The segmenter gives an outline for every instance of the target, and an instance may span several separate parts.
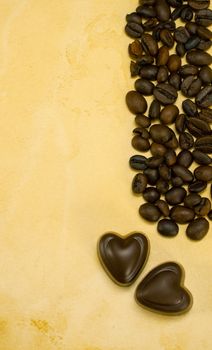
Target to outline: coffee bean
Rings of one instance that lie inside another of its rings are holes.
[[[162,194],[164,194],[168,191],[169,187],[169,183],[165,180],[162,178],[161,178],[157,180],[156,185],[157,190]]]
[[[195,22],[199,25],[206,27],[210,26],[212,23],[212,10],[208,9],[202,9],[204,10],[200,10],[196,12],[195,18]]]
[[[126,15],[126,19],[127,23],[133,23],[142,24],[142,18],[138,13],[134,12],[131,13]]]
[[[197,167],[194,172],[194,174],[197,180],[206,181],[208,182],[212,180],[212,166],[206,165],[202,165],[198,167]]]
[[[195,193],[190,193],[192,194],[187,195],[184,200],[184,205],[187,207],[192,209],[201,202],[201,196],[199,194]]]
[[[160,176],[163,180],[168,181],[171,179],[171,170],[167,165],[163,163],[164,164],[160,164],[159,168],[159,172]]]
[[[160,104],[159,101],[155,100],[153,100],[150,105],[149,110],[149,118],[154,119],[155,119],[159,118],[160,110],[161,106],[160,108]]]
[[[143,197],[147,202],[152,203],[156,202],[160,197],[160,193],[158,191],[155,187],[147,187],[144,191],[143,193]]]
[[[156,201],[155,204],[159,209],[161,213],[164,217],[168,217],[169,215],[169,207],[167,203],[163,200],[160,200],[160,199]]]
[[[137,91],[143,94],[144,95],[149,96],[147,95],[152,95],[152,93],[154,88],[154,84],[149,81],[150,80],[142,79],[137,79],[135,82],[135,87],[136,91]]]
[[[146,219],[147,221],[154,222],[158,221],[161,215],[161,213],[159,209],[154,204],[148,203],[144,203],[146,204],[142,204],[139,209],[139,214],[140,214],[142,218]]]
[[[198,138],[195,143],[194,145],[195,149],[209,154],[212,153],[212,136],[205,136]]]
[[[151,80],[155,80],[157,79],[158,67],[153,65],[146,65],[143,67],[141,67],[140,72],[140,76],[144,79]]]
[[[203,66],[200,70],[199,75],[199,77],[204,85],[205,83],[206,85],[211,83],[212,81],[212,72],[211,68],[207,66]]]
[[[183,6],[176,8],[175,9],[171,14],[171,18],[175,21],[179,18],[180,18],[182,10],[186,7],[183,5]]]
[[[170,215],[171,219],[175,221],[177,223],[181,224],[185,224],[193,220],[195,216],[195,214],[193,210],[189,208],[179,205],[176,206],[171,208],[173,209],[170,210]]]
[[[207,183],[203,181],[194,181],[193,183],[189,184],[188,188],[189,192],[194,193],[199,193],[203,191],[207,186]]]
[[[156,17],[156,12],[154,7],[148,6],[142,5],[144,6],[141,6],[137,7],[136,12],[140,14],[143,18],[149,18]]]
[[[191,35],[196,34],[197,32],[197,27],[198,27],[196,23],[192,22],[187,22],[189,23],[186,23],[185,27]]]
[[[147,54],[154,57],[157,55],[158,49],[158,45],[156,41],[154,39],[150,34],[142,34],[141,39],[141,44],[143,48],[146,53]]]
[[[186,116],[183,114],[179,114],[181,115],[178,115],[175,121],[175,127],[178,133],[181,134],[183,132],[184,132],[186,125]]]
[[[180,187],[172,187],[170,190],[165,193],[165,197],[166,201],[169,205],[176,205],[182,203],[186,195],[186,190],[184,188]]]
[[[212,44],[211,40],[204,40],[202,38],[196,48],[203,51],[206,51],[210,49]]]
[[[189,51],[186,56],[187,62],[193,65],[199,66],[210,65],[212,62],[212,56],[208,53],[204,52],[200,50],[191,50],[193,51]]]
[[[208,214],[208,219],[212,221],[212,210],[210,210],[210,212]]]
[[[212,86],[206,86],[199,92],[195,99],[197,106],[202,108],[207,107],[205,108],[212,106]]]
[[[162,29],[160,32],[160,39],[164,45],[165,45],[169,48],[172,48],[174,45],[174,39],[170,31],[171,30],[166,29]]]
[[[167,47],[165,46],[163,46],[159,48],[158,53],[156,60],[157,67],[158,66],[163,66],[167,64],[169,57],[169,51]]]
[[[195,10],[199,10],[208,8],[208,7],[210,3],[210,1],[208,0],[188,0],[188,2],[189,6]]]
[[[139,136],[140,135],[135,135],[137,136],[134,136],[131,143],[134,148],[139,151],[144,152],[149,150],[150,149],[150,145],[149,140]]]
[[[206,216],[209,212],[211,209],[211,203],[209,199],[205,197],[202,197],[200,203],[194,207],[195,214],[199,216]]]
[[[157,82],[160,83],[166,82],[168,78],[168,70],[166,66],[160,66],[158,70],[157,77]]]
[[[179,71],[180,76],[184,78],[186,78],[188,76],[193,75],[197,75],[198,73],[198,67],[194,66],[194,65],[187,64],[182,66],[181,67]]]
[[[144,31],[153,31],[155,27],[156,27],[158,22],[156,18],[148,18],[147,20],[142,23],[142,25],[144,29]]]
[[[183,167],[189,168],[193,161],[192,153],[190,151],[186,150],[182,150],[178,155],[177,157],[177,161],[178,165],[185,166]]]
[[[142,56],[143,50],[141,44],[139,40],[137,40],[133,41],[130,45],[129,43],[128,49],[129,55],[134,59],[136,59]]]
[[[164,156],[167,151],[166,147],[161,144],[153,142],[151,145],[150,150],[153,156]]]
[[[191,8],[192,7],[186,6],[182,9],[181,14],[180,16],[182,21],[184,22],[188,22],[192,20],[193,16],[193,12]]]
[[[150,65],[154,62],[154,58],[148,55],[142,55],[141,57],[137,58],[136,62],[140,67],[141,68],[145,66]]]
[[[194,150],[192,154],[195,161],[197,163],[201,165],[207,165],[211,164],[211,160],[212,161],[210,157],[206,154],[200,151],[196,150]]]
[[[144,156],[139,155],[135,155],[130,158],[129,163],[131,168],[137,170],[143,170],[147,168],[147,158]]]
[[[140,38],[142,33],[144,32],[142,25],[134,22],[129,22],[125,27],[125,32],[132,38]]]
[[[136,114],[141,113],[141,114],[145,112],[147,109],[147,103],[145,99],[139,92],[135,91],[129,91],[126,96],[126,102],[129,109],[132,113]]]
[[[168,4],[172,7],[174,8],[181,7],[183,2],[182,0],[167,0]]]
[[[157,0],[156,3],[156,15],[159,21],[160,21],[164,22],[169,20],[171,13],[170,8],[166,1],[164,0]]]
[[[178,145],[178,141],[176,137],[174,132],[172,131],[174,130],[170,130],[171,134],[171,136],[170,140],[165,143],[165,145],[167,148],[176,149],[177,149],[179,144]]]
[[[130,69],[131,77],[134,77],[140,74],[140,70],[141,68],[139,64],[137,62],[131,61],[130,65]]]
[[[139,194],[143,193],[147,185],[147,178],[144,174],[140,173],[136,174],[133,180],[132,185],[132,190],[135,194]]]
[[[188,51],[197,47],[199,44],[201,40],[200,39],[197,35],[192,35],[187,41],[185,44],[185,48],[187,52]]]
[[[183,43],[177,43],[176,46],[176,52],[179,57],[184,57],[184,56],[186,52],[186,51],[185,47]]]
[[[177,91],[174,87],[169,84],[164,83],[160,83],[154,88],[153,93],[154,97],[163,105],[172,104],[176,101],[177,97]]]
[[[155,156],[148,158],[147,163],[147,167],[153,169],[158,168],[159,166],[163,161],[163,157],[159,156]]]
[[[179,110],[177,106],[173,105],[168,105],[164,107],[160,113],[160,119],[163,124],[172,124],[175,120],[176,118],[179,114]]]
[[[210,40],[212,37],[212,32],[207,28],[200,26],[198,26],[197,29],[197,33],[199,37],[205,40]]]
[[[212,110],[208,108],[205,108],[201,109],[201,110],[198,115],[198,118],[205,121],[210,124],[212,123]]]
[[[173,237],[177,235],[179,231],[179,227],[178,226],[173,220],[167,219],[163,219],[158,222],[157,229],[160,234],[167,237]]]
[[[182,43],[185,44],[190,37],[190,35],[186,28],[182,26],[178,27],[174,32],[174,35],[175,39],[178,43]]]
[[[177,161],[177,157],[175,151],[173,150],[168,150],[165,155],[165,161],[167,166],[169,167],[173,166],[176,162]]]
[[[197,241],[203,239],[206,234],[208,233],[209,229],[209,225],[208,221],[204,218],[198,218],[189,223],[188,227],[187,225],[186,233],[187,237],[188,237],[193,240]]]
[[[145,139],[149,139],[150,136],[148,130],[147,132],[146,128],[140,127],[138,127],[134,129],[133,132],[134,133],[137,135],[138,135]]]
[[[182,132],[179,137],[179,142],[181,149],[186,150],[188,150],[192,148],[194,144],[194,140],[192,136],[191,134],[190,136],[190,134],[186,132]]]
[[[169,59],[167,64],[168,66],[168,68],[171,73],[174,72],[178,71],[178,70],[181,66],[181,59],[178,55],[174,54],[173,54],[169,56]]]
[[[212,131],[211,130],[210,125],[206,122],[197,118],[192,117],[188,119],[186,125],[187,123],[187,127],[190,133],[196,137],[200,137],[206,135],[210,135]]]
[[[150,118],[149,118],[144,115],[137,115],[135,118],[135,123],[140,126],[146,128],[150,126],[151,125],[151,121]]]
[[[193,176],[192,172],[187,169],[186,167],[179,165],[174,165],[172,168],[173,173],[177,176],[181,177],[184,182],[187,183],[192,182],[193,178]]]
[[[183,110],[187,115],[191,117],[195,117],[198,113],[197,107],[195,103],[189,99],[187,99],[183,101],[182,106]]]
[[[192,97],[196,96],[199,92],[201,88],[202,84],[202,83],[201,79],[197,78],[196,78],[192,75],[187,77],[183,80],[183,81],[181,85],[181,90],[184,96],[191,97]]]
[[[184,183],[182,179],[180,177],[176,176],[177,177],[172,177],[171,182],[174,187],[179,187],[183,185]]]
[[[151,137],[154,142],[163,144],[170,140],[171,136],[172,136],[170,128],[164,125],[159,124],[155,124],[150,127],[150,133]]]
[[[148,168],[144,170],[144,175],[146,175],[148,183],[148,184],[153,185],[155,185],[157,181],[159,178],[159,173],[157,169],[154,169]]]
[[[175,88],[176,90],[180,90],[181,84],[181,78],[179,74],[175,73],[171,73],[169,77],[169,84]]]

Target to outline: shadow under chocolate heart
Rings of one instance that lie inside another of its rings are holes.
[[[162,264],[151,270],[141,282],[138,286],[136,290],[135,295],[136,300],[140,305],[152,310],[172,315],[182,313],[189,310],[192,305],[192,296],[188,290],[183,286],[184,278],[184,271],[177,263],[173,262],[167,262]]]
[[[103,267],[109,276],[118,284],[123,286],[127,286],[131,285],[138,276],[145,264],[147,260],[149,252],[149,244],[147,238],[143,234],[136,232],[131,233],[126,236],[121,236],[117,234],[112,232],[108,232],[101,237],[98,243],[98,255],[101,263]]]

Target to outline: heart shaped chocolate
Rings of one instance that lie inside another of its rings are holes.
[[[103,235],[100,239],[98,243],[98,255],[101,263],[103,267],[109,276],[118,284],[122,286],[126,286],[131,285],[138,276],[144,266],[148,256],[149,248],[149,244],[147,238],[142,234],[137,232],[131,233],[126,236],[121,236],[112,232],[110,232]]]
[[[149,272],[146,276],[137,287],[135,294],[136,301],[142,306],[143,306],[154,311],[160,312],[172,315],[182,313],[187,311],[191,308],[192,304],[192,296],[188,290],[183,286],[184,278],[184,271],[177,263],[173,262],[167,262],[158,266]]]

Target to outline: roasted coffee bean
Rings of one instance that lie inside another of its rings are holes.
[[[141,4],[143,6],[151,6],[155,4],[156,0],[139,0],[139,4]]]
[[[147,109],[147,103],[145,99],[139,92],[135,91],[129,91],[126,96],[126,102],[129,109],[132,113],[136,114],[141,113],[141,114],[145,112]]]
[[[147,178],[144,174],[140,173],[136,174],[133,180],[132,185],[132,191],[137,194],[139,194],[143,193],[147,185]]]
[[[169,84],[173,86],[176,90],[180,90],[181,84],[181,78],[179,74],[175,73],[171,73],[169,77]]]
[[[196,77],[192,75],[187,77],[183,80],[183,81],[181,85],[181,90],[184,96],[191,97],[192,97],[196,96],[199,92],[201,88],[202,84],[202,83],[201,79],[197,78],[194,78]]]
[[[156,18],[148,18],[144,23],[143,21],[142,25],[144,29],[144,31],[153,31],[155,27],[156,27],[158,22]]]
[[[168,4],[172,7],[174,8],[181,7],[183,2],[182,0],[167,0]]]
[[[157,43],[152,36],[153,35],[147,34],[142,34],[141,39],[141,44],[143,48],[147,55],[149,55],[155,57],[157,55],[158,49],[158,45]]]
[[[194,150],[192,154],[193,158],[194,158],[195,162],[201,165],[207,165],[211,164],[211,160],[212,161],[210,157],[206,154],[200,151],[196,150]]]
[[[183,110],[189,117],[193,117],[197,116],[198,112],[196,104],[191,100],[189,99],[187,99],[183,101],[182,106]]]
[[[162,194],[164,194],[168,191],[169,187],[169,185],[168,181],[167,181],[162,178],[160,178],[156,183],[156,187],[158,191]]]
[[[174,45],[174,39],[170,31],[171,30],[166,29],[162,29],[160,32],[160,39],[164,45],[165,45],[169,48],[172,48]]]
[[[140,38],[142,33],[144,32],[142,25],[134,22],[129,22],[125,27],[125,32],[132,38]]]
[[[159,118],[160,112],[160,107],[161,109],[159,101],[155,100],[153,100],[150,105],[149,110],[149,118],[154,119],[155,119]]]
[[[188,150],[192,148],[194,144],[194,141],[193,136],[186,132],[184,132],[180,134],[179,138],[179,142],[181,149],[186,150]]]
[[[210,154],[212,153],[212,136],[205,136],[198,138],[196,141],[194,145],[195,149],[200,151],[203,152]]]
[[[186,150],[182,150],[177,156],[177,161],[178,165],[185,166],[183,167],[189,168],[193,161],[192,153],[190,151]]]
[[[130,158],[129,163],[131,168],[137,170],[143,170],[147,168],[147,158],[144,156],[139,155],[135,155]]]
[[[174,130],[169,131],[171,132],[171,136],[170,140],[165,143],[165,146],[168,148],[174,149],[178,148],[178,141],[176,137],[174,132],[172,131]]]
[[[181,224],[185,224],[193,220],[195,216],[195,214],[193,210],[189,208],[185,207],[181,205],[178,205],[174,207],[170,210],[170,215],[171,219],[175,221],[177,223]]]
[[[195,18],[195,22],[199,25],[206,27],[210,26],[212,23],[212,10],[208,9],[202,9],[204,10],[200,10],[196,12]]]
[[[189,192],[194,193],[199,193],[203,191],[207,186],[207,183],[203,181],[194,181],[193,183],[189,184],[188,188]]]
[[[129,43],[128,49],[129,55],[134,59],[136,59],[142,56],[143,50],[141,44],[139,40],[137,40],[133,41],[130,45]]]
[[[140,74],[140,70],[141,68],[140,64],[136,63],[138,62],[131,61],[130,65],[130,69],[131,77],[134,77]]]
[[[181,67],[179,71],[179,73],[182,78],[186,78],[187,76],[196,75],[198,74],[198,67],[197,67],[193,65],[188,64],[181,66]]]
[[[144,190],[143,195],[143,197],[147,202],[152,203],[156,202],[160,197],[160,193],[159,192],[155,187],[148,187]]]
[[[147,95],[152,95],[152,93],[154,88],[154,84],[149,81],[150,80],[142,79],[137,79],[135,82],[135,87],[136,91],[137,91],[143,94],[144,95],[149,96]]]
[[[175,9],[171,14],[171,16],[172,20],[176,21],[179,17],[180,18],[182,10],[183,10],[185,6],[180,6],[182,7],[175,8]]]
[[[160,41],[160,33],[162,28],[161,28],[160,24],[157,24],[155,28],[153,29],[152,34],[153,37],[157,42]]]
[[[142,18],[138,13],[134,12],[131,13],[126,15],[126,19],[127,23],[133,23],[142,24]]]
[[[204,238],[207,233],[208,233],[209,229],[209,225],[208,221],[204,218],[198,218],[189,223],[186,230],[186,234],[191,240],[198,241]]]
[[[156,17],[156,12],[155,8],[150,6],[144,6],[146,5],[137,7],[136,12],[140,14],[143,18],[149,18]]]
[[[159,178],[159,174],[158,169],[154,169],[148,168],[144,170],[144,175],[146,175],[148,183],[148,184],[152,185],[155,185],[156,183]]]
[[[160,199],[156,201],[155,204],[159,209],[161,212],[161,213],[164,217],[168,217],[169,215],[169,207],[167,203],[163,200],[160,200]]]
[[[172,104],[176,101],[177,97],[177,91],[174,87],[169,84],[165,83],[160,83],[154,88],[153,93],[154,97],[163,105]]]
[[[210,0],[188,0],[188,5],[195,10],[199,10],[208,8],[209,4],[210,4]]]
[[[163,124],[172,124],[175,120],[176,118],[179,114],[179,110],[177,106],[175,105],[168,105],[164,107],[160,113],[160,119]]]
[[[208,108],[205,108],[201,109],[201,110],[198,115],[198,118],[205,121],[210,124],[212,123],[212,110]]]
[[[158,70],[157,77],[157,82],[160,83],[166,82],[168,78],[168,70],[166,66],[160,66]]]
[[[150,145],[149,140],[139,136],[140,135],[135,135],[137,136],[134,136],[131,143],[134,149],[139,150],[137,151],[143,152],[148,151],[150,149]]]
[[[185,27],[191,35],[196,34],[197,32],[197,27],[198,27],[196,23],[192,22],[187,22],[189,23],[186,23]]]
[[[150,133],[151,137],[154,142],[163,144],[170,140],[171,136],[172,136],[170,128],[164,125],[159,124],[155,124],[150,127]]]
[[[197,47],[196,48],[200,50],[205,51],[209,50],[211,48],[212,42],[211,40],[205,40],[201,39]]]
[[[150,65],[154,62],[154,58],[148,55],[142,55],[141,57],[137,58],[136,62],[140,67],[141,69],[143,66]]]
[[[177,177],[172,177],[171,182],[174,188],[175,187],[179,187],[183,185],[184,183],[182,179],[180,177],[176,176]]]
[[[168,237],[173,237],[177,235],[179,231],[179,228],[177,224],[172,220],[168,219],[163,219],[159,221],[157,227],[157,231],[162,235]]]
[[[212,131],[208,123],[200,119],[192,117],[188,118],[188,119],[186,124],[188,129],[190,133],[196,137],[200,137],[206,135],[210,135]]]
[[[193,12],[191,8],[192,7],[186,6],[182,9],[180,16],[182,21],[184,22],[188,22],[192,20],[193,16]]]
[[[210,210],[208,214],[208,219],[212,221],[212,210]]]
[[[181,66],[181,59],[178,55],[174,54],[173,54],[169,56],[169,59],[167,64],[168,66],[168,68],[171,73],[174,72],[178,71]]]
[[[148,157],[147,163],[147,167],[152,169],[156,168],[160,167],[159,166],[163,161],[163,157],[159,156],[154,156],[149,158]]]
[[[163,28],[170,30],[170,31],[174,31],[176,29],[176,25],[175,21],[171,20],[170,20],[168,21],[167,21],[163,23],[159,23],[159,24],[163,30]]]
[[[134,129],[133,132],[135,134],[140,136],[145,139],[149,139],[150,136],[148,130],[147,132],[146,128],[140,127],[138,127]]]
[[[157,0],[156,3],[156,16],[160,22],[161,21],[164,22],[169,20],[171,13],[170,8],[166,0]]]
[[[164,164],[160,164],[159,168],[159,172],[160,176],[163,180],[168,181],[171,179],[171,170],[167,165],[163,163]]]
[[[184,132],[186,125],[186,116],[183,114],[179,114],[181,115],[178,115],[175,121],[175,127],[178,133],[181,134],[183,132]]]
[[[165,155],[165,161],[167,166],[169,167],[173,166],[176,162],[177,161],[177,157],[175,151],[173,150],[168,150]]]
[[[154,222],[158,221],[161,215],[161,213],[157,206],[153,204],[149,203],[145,203],[140,206],[139,211],[140,216],[148,221],[153,222]]]
[[[151,121],[150,118],[149,118],[144,115],[137,115],[135,118],[135,123],[140,126],[146,128],[150,126],[151,125]]]
[[[174,35],[175,39],[178,43],[182,43],[185,44],[190,37],[190,35],[186,28],[182,26],[181,26],[176,29],[175,28]]]
[[[187,52],[188,51],[197,47],[199,44],[201,40],[200,39],[197,35],[192,35],[194,36],[191,36],[185,44],[185,48]]]
[[[212,57],[209,53],[199,50],[192,50],[187,53],[186,58],[187,62],[190,64],[198,66],[210,65],[212,62]]]
[[[212,37],[212,32],[207,28],[200,26],[198,26],[197,29],[197,33],[199,37],[205,40],[210,40]]]
[[[199,166],[195,169],[194,174],[197,180],[205,181],[210,182],[212,179],[212,166],[206,165],[201,165]]]
[[[189,183],[193,181],[193,176],[192,172],[187,169],[186,167],[179,165],[174,165],[172,168],[173,173],[177,176],[181,177],[182,179],[185,183]]]
[[[179,57],[184,57],[184,56],[186,52],[186,51],[185,47],[183,43],[177,43],[176,46],[176,53],[177,53]]]
[[[200,203],[194,207],[195,214],[199,216],[206,216],[209,212],[211,209],[211,203],[209,199],[205,197],[202,197]]]
[[[161,144],[153,142],[151,145],[150,150],[153,156],[164,156],[167,151],[166,147]]]
[[[199,194],[195,193],[190,193],[192,194],[187,195],[184,200],[184,205],[187,207],[192,209],[201,202],[201,196]]]
[[[158,67],[153,65],[146,65],[142,67],[141,66],[140,72],[140,76],[144,79],[151,80],[155,80],[157,79]]]
[[[172,205],[176,205],[182,203],[186,195],[186,190],[184,188],[180,187],[174,187],[165,193],[165,199],[168,204],[174,206]]]
[[[169,51],[167,47],[165,46],[163,46],[159,48],[158,53],[156,60],[157,67],[158,66],[163,66],[167,64],[169,57]]]
[[[202,108],[206,108],[212,106],[212,87],[211,85],[209,86],[205,86],[198,94],[195,99],[195,101],[198,107]]]
[[[212,81],[212,72],[211,68],[207,66],[204,66],[200,69],[199,74],[199,78],[201,79],[202,83],[206,85],[211,83]]]

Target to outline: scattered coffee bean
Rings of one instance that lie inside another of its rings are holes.
[[[166,201],[169,205],[176,205],[182,203],[186,195],[186,190],[184,188],[180,187],[174,187],[165,193],[165,197]]]
[[[201,109],[201,110],[198,115],[198,118],[205,121],[210,124],[212,123],[212,110],[208,108],[205,108]]]
[[[200,203],[194,207],[195,214],[199,216],[206,216],[209,212],[211,209],[211,203],[209,199],[205,197],[202,197]]]
[[[156,12],[154,7],[150,6],[139,6],[138,8],[137,6],[136,12],[140,14],[143,18],[149,18],[156,17]]]
[[[173,237],[177,235],[179,231],[179,227],[178,226],[173,220],[167,219],[163,219],[158,222],[157,229],[160,234],[167,237]]]
[[[201,165],[195,169],[194,174],[197,180],[205,181],[209,182],[212,181],[212,166],[206,165]]]
[[[147,167],[153,169],[158,168],[159,166],[163,161],[163,157],[159,156],[152,156],[154,157],[150,157],[147,161]]]
[[[187,133],[188,132],[184,132],[180,134],[179,138],[179,142],[181,149],[186,150],[188,150],[192,148],[194,144],[194,140],[191,134]]]
[[[187,52],[188,51],[195,48],[200,44],[201,40],[197,35],[192,35],[187,41],[185,44],[185,48]]]
[[[204,136],[202,137],[201,137],[196,140],[194,145],[195,149],[205,153],[211,154],[212,152],[212,136]]]
[[[189,183],[192,182],[193,178],[193,175],[191,171],[189,170],[184,166],[178,165],[174,165],[172,168],[173,173],[178,176],[182,178],[182,179],[185,183]]]
[[[158,66],[163,66],[167,64],[169,57],[169,51],[167,47],[165,46],[163,46],[159,48],[158,53],[156,60],[157,67]]]
[[[184,111],[188,116],[195,117],[198,113],[197,107],[195,103],[191,100],[189,99],[187,99],[183,101],[182,106],[182,107]]]
[[[184,132],[186,125],[186,116],[183,114],[179,114],[181,115],[178,115],[175,121],[175,127],[178,133],[181,134],[183,132]]]
[[[168,181],[171,179],[171,170],[165,163],[161,163],[163,164],[160,164],[159,168],[159,172],[160,176],[163,180]]]
[[[209,225],[208,221],[204,218],[198,218],[189,223],[186,230],[186,234],[190,239],[195,240],[195,241],[200,240],[208,233],[209,229]]]
[[[143,170],[147,168],[147,158],[144,156],[139,155],[135,155],[130,158],[129,163],[131,168],[137,170]]]
[[[161,107],[159,101],[155,100],[153,100],[150,105],[149,112],[149,116],[151,119],[155,119],[159,118],[160,110]]]
[[[154,187],[147,187],[144,191],[143,193],[143,197],[146,201],[150,203],[154,203],[160,198],[160,194],[158,190]]]
[[[206,86],[199,92],[195,99],[197,106],[201,108],[206,108],[212,106],[212,86]]]
[[[212,72],[211,68],[207,66],[203,66],[200,70],[199,75],[200,80],[201,78],[202,83],[206,85],[211,83],[212,81]]]
[[[178,27],[174,32],[174,35],[175,39],[178,43],[182,43],[185,44],[190,37],[190,35],[186,28],[182,26]]]
[[[189,192],[194,193],[199,193],[203,191],[204,191],[207,186],[207,183],[203,181],[202,181],[199,180],[195,181],[188,185],[188,188]]]
[[[156,40],[149,34],[142,34],[141,39],[141,43],[142,47],[148,56],[149,55],[155,57],[157,55],[158,49],[158,45]]]
[[[197,33],[197,29],[198,27],[196,23],[192,22],[187,22],[189,23],[186,23],[185,27],[191,35],[195,34]]]
[[[141,114],[145,112],[147,109],[147,103],[145,99],[139,92],[135,91],[129,91],[126,96],[126,102],[129,109],[132,113],[136,114],[141,113]]]
[[[166,82],[168,78],[169,72],[168,74],[168,70],[166,66],[160,66],[158,70],[157,77],[157,82],[160,83]]]
[[[156,86],[153,91],[153,94],[156,99],[164,105],[171,104],[172,104],[176,101],[177,97],[177,91],[174,87],[169,84],[165,83],[161,83],[157,85]]]
[[[142,56],[143,50],[141,44],[139,40],[137,40],[133,41],[130,45],[129,43],[128,51],[131,58],[136,59]]]
[[[186,6],[182,9],[180,16],[181,20],[184,22],[188,22],[192,20],[193,16],[193,12],[191,8],[192,7]]]
[[[198,11],[197,11],[195,15],[195,22],[199,25],[206,27],[210,26],[212,23],[212,10],[208,9],[202,9]]]
[[[202,84],[202,83],[201,79],[197,78],[194,78],[196,77],[192,75],[187,77],[183,80],[183,81],[181,85],[181,90],[184,96],[191,97],[192,97],[196,96],[199,92],[201,88]]]
[[[182,78],[185,78],[192,75],[197,75],[198,73],[198,67],[197,67],[193,65],[185,64],[187,65],[184,65],[180,68],[179,73]]]
[[[151,121],[150,118],[147,117],[143,115],[137,115],[135,118],[135,122],[136,124],[145,128],[149,127],[151,125]]]
[[[210,210],[210,212],[208,214],[208,219],[212,221],[212,210]]]
[[[157,179],[156,186],[157,190],[162,194],[165,194],[169,189],[169,185],[168,181],[167,181],[162,178],[161,177],[158,181]]]
[[[191,50],[193,51],[189,51],[186,56],[187,62],[190,64],[198,66],[210,65],[212,62],[212,56],[208,53],[204,52],[200,50]]]
[[[169,56],[169,59],[167,64],[168,66],[168,68],[171,73],[174,72],[178,71],[181,66],[181,59],[178,55],[174,54],[173,54]]]
[[[183,2],[182,0],[167,0],[168,4],[172,7],[174,8],[181,7]]]
[[[158,179],[159,179],[159,173],[157,169],[154,169],[148,168],[144,170],[144,175],[146,175],[148,183],[148,184],[152,185],[155,185],[156,184]]]
[[[167,166],[169,167],[173,166],[176,162],[177,161],[177,157],[175,151],[170,149],[170,150],[167,151],[165,155],[165,161]]]
[[[185,224],[193,220],[195,216],[195,214],[193,210],[184,206],[180,205],[178,205],[173,207],[172,207],[170,211],[170,215],[171,219],[175,221],[177,223],[181,224]]]
[[[173,177],[173,175],[171,181],[171,182],[174,187],[179,187],[183,185],[184,185],[184,181],[178,176]]]
[[[212,32],[207,28],[200,26],[198,26],[197,29],[197,33],[199,37],[205,40],[210,40],[212,37]]]
[[[132,190],[135,194],[139,194],[143,193],[147,185],[147,178],[144,174],[140,173],[136,174],[133,180],[132,185]]]
[[[194,150],[192,154],[193,158],[194,158],[195,162],[201,165],[207,165],[211,164],[211,160],[212,161],[210,157],[206,154],[200,151],[196,150]]]
[[[171,130],[170,128],[171,136],[170,140],[165,143],[165,145],[167,148],[176,149],[177,149],[179,144],[178,145],[178,141],[175,135],[175,134],[172,129]]]
[[[183,167],[189,168],[193,161],[192,153],[190,151],[186,150],[182,150],[181,153],[180,151],[177,157],[177,161],[178,165],[185,166]]]
[[[149,140],[144,138],[137,135],[138,136],[134,136],[131,143],[133,147],[134,148],[139,151],[144,152],[149,150],[150,149],[150,145]]]
[[[160,119],[163,124],[172,124],[175,120],[176,118],[179,114],[179,110],[177,106],[173,105],[168,105],[164,107],[160,113]]]
[[[130,22],[126,25],[125,29],[126,33],[132,38],[140,38],[142,33],[144,32],[142,25],[134,22]]]
[[[169,207],[167,203],[166,202],[166,201],[160,199],[156,201],[155,204],[159,209],[161,213],[164,217],[168,217],[169,215]]]
[[[167,150],[167,149],[164,145],[157,143],[153,142],[151,145],[150,150],[153,156],[164,156],[166,154]]]
[[[164,45],[168,47],[168,48],[172,48],[174,45],[174,39],[170,31],[171,30],[166,29],[162,29],[160,32],[160,39]]]
[[[211,130],[210,126],[206,121],[196,118],[192,117],[188,119],[186,124],[188,129],[190,133],[196,137],[200,137],[205,135],[209,135],[211,134]]]
[[[148,130],[147,132],[146,128],[140,126],[140,127],[135,128],[133,131],[134,134],[135,132],[135,134],[140,136],[145,139],[149,139],[150,136]]]
[[[142,79],[137,79],[135,82],[135,90],[143,94],[144,95],[149,96],[147,95],[152,95],[153,90],[154,88],[154,84],[149,81],[150,80]]]
[[[200,10],[208,8],[208,7],[210,3],[210,1],[208,0],[188,0],[188,2],[189,6],[195,10]]]
[[[170,7],[169,7],[168,3],[164,0],[157,0],[156,3],[156,15],[158,19],[159,20],[163,22],[168,21],[171,15]]]
[[[201,196],[199,194],[195,193],[190,193],[192,194],[187,195],[184,200],[184,205],[189,208],[193,209],[196,205],[200,204],[201,200]]]
[[[157,79],[158,67],[153,65],[146,65],[142,67],[141,66],[140,72],[140,76],[144,79],[151,80],[155,80]]]
[[[172,136],[171,131],[171,129],[165,125],[157,124],[155,124],[150,127],[150,134],[153,141],[160,144],[163,144],[170,140],[171,136]]]
[[[157,206],[153,204],[149,203],[144,203],[146,204],[142,204],[139,209],[139,213],[141,216],[142,217],[148,221],[153,222],[154,222],[158,221],[161,215],[161,213]]]
[[[181,78],[179,74],[175,73],[171,73],[169,76],[169,84],[175,88],[176,90],[180,90],[181,84]]]

